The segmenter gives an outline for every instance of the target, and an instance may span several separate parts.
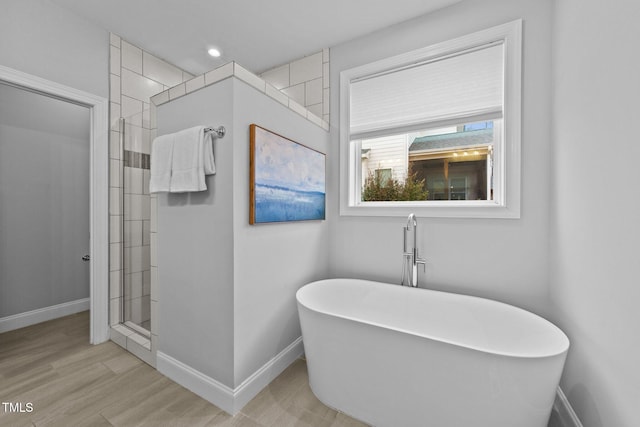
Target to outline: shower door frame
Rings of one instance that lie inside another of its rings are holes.
[[[108,161],[109,157],[108,126],[108,99],[77,89],[0,65],[0,79],[23,88],[36,91],[66,101],[89,107],[91,124],[90,131],[90,287],[90,343],[98,344],[109,340],[108,310],[109,306],[109,234],[108,224],[109,198]]]

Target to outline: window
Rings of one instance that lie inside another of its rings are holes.
[[[342,215],[404,215],[411,211],[421,216],[466,217],[519,217],[520,201],[520,102],[521,20],[500,26],[415,51],[341,72],[341,188],[340,205]],[[392,187],[401,189],[402,197],[396,198],[397,191],[387,191]],[[371,184],[375,182],[378,191],[372,193]]]
[[[392,171],[391,167],[386,169],[376,169],[375,172],[375,178],[381,182],[381,184],[385,186],[389,184],[389,183],[392,179]]]

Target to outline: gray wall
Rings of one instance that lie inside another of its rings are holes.
[[[638,100],[640,65],[637,55],[640,30],[637,20],[640,15],[640,4],[636,1],[620,1],[605,3],[595,0],[557,0],[555,9],[554,48],[554,101],[553,106],[554,176],[550,206],[552,211],[551,244],[551,290],[554,318],[571,339],[571,345],[561,385],[585,427],[630,427],[640,425],[638,402],[640,394],[640,311],[637,306],[640,299],[638,246],[640,239],[640,206],[637,184],[640,147],[636,126],[640,112]]]
[[[216,175],[207,179],[208,192],[181,195],[161,193],[158,198],[158,225],[159,345],[158,350],[233,388],[238,385],[300,336],[294,292],[307,282],[325,277],[328,266],[328,225],[324,221],[249,226],[249,124],[255,123],[324,152],[329,136],[320,128],[235,78],[231,78],[158,107],[158,135],[201,124],[214,126],[225,125],[228,134],[215,142]]]
[[[204,192],[179,194],[158,193],[157,249],[159,307],[158,316],[159,345],[158,350],[229,386],[233,386],[233,343],[234,335],[233,312],[234,279],[233,200],[234,185],[233,156],[235,139],[233,126],[233,81],[229,79],[158,107],[157,114],[158,136],[202,124],[214,126],[225,125],[228,131],[224,139],[214,141],[217,175],[207,178],[208,191]]]
[[[109,36],[107,31],[85,20],[46,0],[3,0],[0,16],[0,65],[8,67],[97,95],[108,98],[108,62]]]
[[[327,151],[330,136],[326,131],[240,81],[235,80],[234,93],[234,262],[235,285],[234,294],[235,320],[235,387],[247,378],[301,335],[295,296],[296,291],[306,283],[328,277],[328,221],[309,221],[274,224],[249,225],[249,124],[254,123],[323,153]]]
[[[0,318],[89,297],[89,264],[80,259],[89,251],[89,109],[83,107],[5,85],[0,83]]]
[[[342,70],[467,34],[516,19],[523,18],[523,76],[522,195],[521,218],[516,220],[420,218],[419,223],[421,253],[428,259],[427,272],[420,280],[420,286],[493,298],[545,314],[548,303],[548,233],[549,221],[548,198],[550,163],[549,115],[551,79],[551,1],[505,0],[467,1],[331,48],[331,81],[338,82]],[[385,218],[340,217],[338,213],[339,172],[336,159],[329,169],[330,183],[331,267],[333,276],[363,277],[399,283],[401,275],[402,228],[407,217]],[[331,88],[332,157],[336,158],[339,145],[339,86],[335,83]]]
[[[45,0],[3,0],[0,16],[0,65],[104,97],[108,97],[109,90],[108,79],[108,32],[101,28]],[[25,114],[12,124],[5,124],[3,132],[12,134],[13,141],[51,141],[50,145],[38,150],[39,154],[49,153],[51,159],[59,159],[58,155],[65,156],[70,140],[54,133],[66,126],[52,112],[43,116],[40,121],[34,120],[32,114]],[[67,276],[68,283],[62,287],[36,291],[33,283],[24,284],[20,292],[26,292],[32,296],[19,298],[10,290],[11,297],[3,295],[1,301],[0,317],[77,299],[88,297],[88,288],[83,285],[80,291]],[[36,263],[59,252],[59,246],[45,248],[44,241],[39,249],[24,256],[30,258],[28,275],[44,268]],[[20,159],[19,168],[46,169],[44,163],[36,164],[35,160]],[[42,197],[42,189],[34,184],[29,187],[29,204]],[[52,228],[47,230],[39,230],[44,234],[55,236],[55,242],[66,235],[56,236],[64,230]],[[77,184],[73,181],[65,183],[72,191],[76,191]],[[31,215],[36,215],[33,206],[24,205]],[[67,147],[60,151],[51,149],[55,144]],[[40,127],[44,122],[54,127],[44,130]],[[88,150],[84,159],[84,165],[89,168]],[[65,277],[62,272],[56,271],[57,280]],[[53,197],[52,202],[60,203],[66,200]],[[2,169],[18,166],[13,161]],[[9,253],[15,255],[19,252],[13,246]],[[1,186],[5,188],[7,180],[3,177]],[[3,230],[3,242],[7,235]],[[38,179],[33,175],[27,179]],[[25,242],[24,235],[19,240]],[[75,254],[72,261],[77,261]]]

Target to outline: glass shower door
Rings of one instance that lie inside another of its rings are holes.
[[[136,124],[141,122],[136,116],[122,118],[120,123],[123,146],[122,156],[123,162],[123,181],[124,185],[123,204],[123,261],[122,318],[125,325],[146,336],[150,336],[151,273],[150,262],[150,206],[149,183],[150,175],[149,130]]]

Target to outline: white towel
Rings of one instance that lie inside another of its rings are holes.
[[[204,171],[206,175],[210,175],[216,173],[215,163],[213,149],[213,137],[212,132],[205,132],[204,143]]]
[[[150,180],[149,189],[150,193],[167,192],[170,190],[172,160],[175,134],[169,134],[160,136],[154,139],[152,146],[150,173]]]
[[[211,174],[215,173],[215,165],[213,157],[213,150],[211,137],[205,134],[204,126],[198,126],[181,131],[175,134],[171,173],[170,192],[182,192],[203,191],[207,189],[205,178],[205,174]]]

